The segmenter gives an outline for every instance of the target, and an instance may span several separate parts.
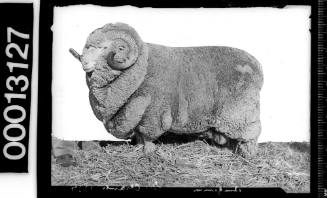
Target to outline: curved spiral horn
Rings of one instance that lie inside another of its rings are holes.
[[[139,56],[139,52],[143,50],[142,49],[144,44],[134,29],[126,24],[120,23],[114,24],[108,24],[92,32],[87,39],[83,52],[81,60],[84,70],[105,65],[117,70],[123,70],[128,68],[134,64],[137,60]]]

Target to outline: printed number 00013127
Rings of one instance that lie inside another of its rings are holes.
[[[30,39],[30,35],[19,32],[14,29],[10,27],[7,27],[7,45],[5,51],[6,55],[9,60],[6,64],[11,74],[6,80],[6,86],[8,93],[5,93],[4,96],[7,100],[8,106],[4,110],[3,114],[4,118],[8,123],[3,130],[3,137],[9,142],[4,145],[3,149],[3,153],[6,158],[12,160],[18,160],[24,157],[26,153],[26,149],[24,145],[20,141],[24,139],[26,135],[26,130],[24,126],[20,124],[26,117],[26,112],[25,108],[19,105],[15,104],[18,100],[22,100],[26,99],[26,95],[24,92],[29,88],[29,82],[28,78],[24,75],[15,76],[14,73],[19,72],[20,69],[28,69],[29,65],[20,61],[14,62],[18,59],[26,61],[28,57],[29,44],[25,44],[23,51],[17,43],[12,42],[15,35],[16,39],[20,41]],[[12,147],[12,148],[16,147],[21,149],[19,154],[9,154],[8,149]],[[20,116],[17,117],[10,116],[10,112],[18,112]],[[15,134],[19,136],[11,136],[9,132],[11,130],[17,130]]]

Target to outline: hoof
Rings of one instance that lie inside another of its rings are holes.
[[[250,142],[239,143],[239,144],[236,149],[235,153],[238,154],[244,158],[249,158],[253,157],[256,153],[257,147],[257,145],[255,141],[248,141]]]
[[[215,143],[222,146],[227,144],[228,142],[228,138],[221,134],[214,133],[213,135],[213,139]]]
[[[156,150],[156,147],[154,143],[150,142],[146,142],[145,141],[143,150],[146,155],[152,153]]]
[[[56,163],[62,166],[63,167],[75,166],[77,165],[75,160],[74,159],[72,155],[68,154],[66,154],[56,157]]]

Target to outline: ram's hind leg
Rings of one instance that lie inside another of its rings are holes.
[[[253,137],[244,141],[238,141],[237,144],[235,152],[245,158],[247,158],[251,157],[255,155],[257,151],[257,143],[258,137],[261,131],[261,124],[259,120],[257,121],[252,123],[247,126],[246,130],[248,134],[259,134],[255,137]]]
[[[233,141],[233,140],[213,128],[201,134],[200,135],[199,137],[210,141],[211,143],[212,144],[217,146],[223,150],[229,150],[233,151],[232,147],[231,149],[231,145]]]
[[[229,147],[236,153],[244,157],[248,157],[253,156],[256,152],[257,140],[261,132],[260,115],[259,92],[255,89],[248,89],[241,95],[235,98],[231,98],[229,102],[224,105],[221,110],[218,117],[218,126],[214,128],[218,131],[225,135],[231,139]]]
[[[201,136],[212,141],[212,143],[220,146],[223,147],[227,145],[229,141],[229,138],[224,135],[223,134],[213,130],[209,130],[203,135]]]
[[[257,138],[246,140],[246,141],[242,139],[232,139],[219,132],[214,131],[206,132],[211,134],[206,136],[209,138],[207,139],[211,139],[213,143],[219,147],[223,150],[228,150],[245,158],[248,158],[255,155],[256,154],[257,146]]]
[[[215,140],[215,142],[219,142],[218,141],[222,142],[222,138],[226,138],[226,142],[223,146],[234,153],[239,155],[245,158],[249,158],[255,155],[257,150],[257,142],[259,135],[261,131],[261,125],[259,120],[252,123],[249,123],[247,127],[245,127],[243,137],[241,138],[237,138],[233,139],[226,136],[218,132],[219,133],[215,132],[220,136],[218,138],[214,136]]]

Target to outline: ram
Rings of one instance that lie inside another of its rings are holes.
[[[224,146],[245,157],[251,156],[256,152],[257,140],[261,132],[260,113],[260,93],[263,83],[263,73],[259,62],[245,51],[229,47],[208,46],[198,47],[170,47],[143,42],[137,32],[127,24],[119,23],[106,25],[92,32],[87,39],[82,55],[70,48],[70,52],[81,62],[86,75],[86,79],[89,90],[89,97],[91,106],[96,117],[101,121],[108,132],[118,138],[126,139],[136,136],[142,141],[146,153],[154,151],[155,146],[152,142],[167,132],[183,134],[199,134],[211,138],[219,145]]]

